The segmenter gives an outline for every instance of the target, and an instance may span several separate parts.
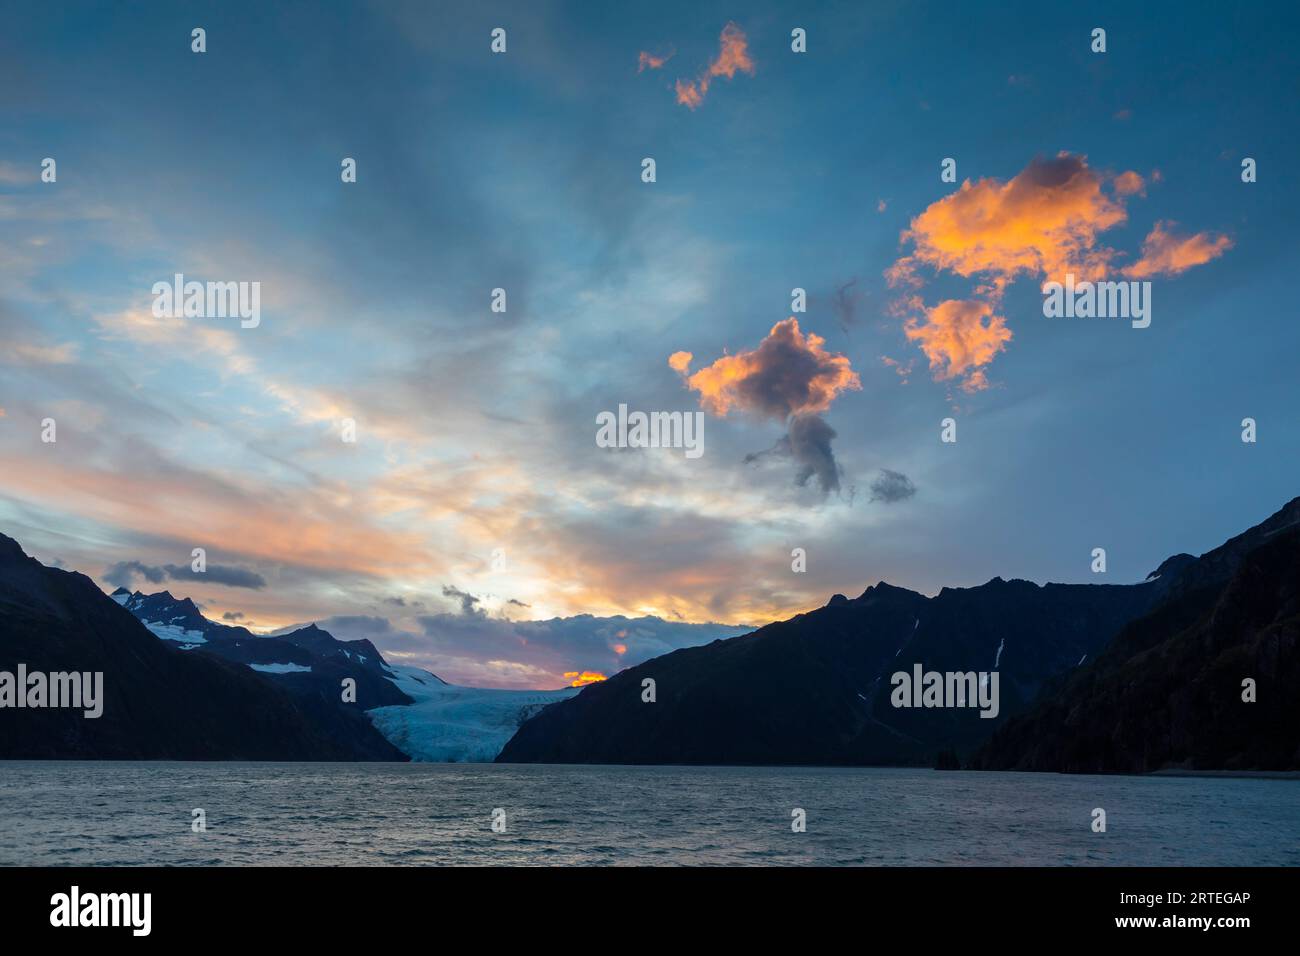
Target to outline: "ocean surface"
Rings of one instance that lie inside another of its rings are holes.
[[[766,865],[1300,865],[1300,782],[1292,780],[1167,777],[1119,777],[865,769],[526,766],[451,764],[303,764],[52,762],[0,761],[0,864],[73,865],[201,864],[374,865]],[[807,832],[791,832],[792,809],[806,810]],[[1092,833],[1092,810],[1106,810],[1106,833]],[[193,809],[206,811],[207,832],[192,832]],[[491,829],[494,809],[505,811],[505,833]]]

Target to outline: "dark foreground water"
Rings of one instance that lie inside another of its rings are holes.
[[[1116,777],[862,769],[519,766],[435,764],[269,764],[0,762],[0,864],[75,865],[196,864],[493,864],[1186,865],[1300,865],[1300,783],[1286,780]],[[1107,833],[1091,832],[1092,809],[1106,809]],[[791,832],[792,808],[807,811],[807,832]],[[206,810],[207,832],[193,833],[192,809]],[[506,833],[492,832],[493,809],[505,810]]]

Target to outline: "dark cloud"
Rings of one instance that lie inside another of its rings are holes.
[[[178,565],[170,564],[164,566],[164,570],[173,580],[192,581],[221,584],[231,587],[259,590],[265,587],[266,581],[261,575],[253,571],[238,566],[209,564],[204,572],[195,572],[190,565]]]
[[[246,617],[242,612],[225,612],[222,616],[224,620],[232,622],[242,620]]]
[[[766,452],[745,456],[748,463],[770,455],[793,458],[797,466],[796,483],[804,487],[814,476],[823,495],[840,491],[840,471],[830,445],[836,433],[820,416],[843,391],[861,389],[860,379],[846,356],[826,351],[824,338],[810,332],[804,335],[795,316],[776,323],[757,348],[723,356],[692,374],[689,369],[693,356],[684,352],[675,353],[668,362],[699,395],[703,408],[720,417],[734,409],[786,422],[787,434]],[[852,281],[840,289],[838,302],[850,302]]]
[[[396,651],[454,683],[490,678],[495,682],[537,687],[536,674],[552,674],[558,687],[563,671],[591,670],[609,674],[683,647],[696,646],[753,630],[746,626],[677,623],[654,617],[643,618],[579,616],[538,621],[512,621],[502,618],[448,613],[419,617],[424,634],[397,631],[375,642],[382,652]],[[522,679],[492,672],[491,662],[508,661],[528,672]]]
[[[832,301],[832,308],[843,331],[848,332],[851,326],[855,325],[857,321],[856,313],[859,304],[864,297],[864,293],[856,287],[859,279],[855,278],[838,287]]]
[[[834,458],[832,443],[837,433],[817,414],[792,416],[789,422],[788,432],[770,450],[746,455],[745,463],[756,463],[770,456],[792,459],[797,466],[795,481],[801,488],[815,477],[819,489],[825,495],[839,492],[842,470]]]
[[[913,496],[916,491],[916,487],[909,477],[899,472],[888,469],[881,469],[878,476],[870,483],[871,501],[882,501],[886,503],[892,503],[904,500]]]
[[[115,586],[131,588],[133,582],[138,575],[151,583],[161,583],[166,577],[166,572],[163,568],[146,565],[138,561],[125,561],[115,563],[103,572],[102,576],[104,580]]]
[[[460,602],[461,606],[461,613],[466,616],[485,616],[485,612],[476,605],[481,603],[479,598],[452,586],[444,586],[441,591],[444,596]]]

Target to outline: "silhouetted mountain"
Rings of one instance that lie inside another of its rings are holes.
[[[317,697],[324,702],[359,711],[381,706],[412,703],[410,698],[396,687],[394,676],[378,649],[368,639],[341,641],[314,624],[273,636],[256,635],[241,626],[230,626],[206,619],[189,598],[177,599],[167,591],[148,595],[119,588],[112,596],[159,637],[189,651],[214,655],[253,667],[295,693]],[[341,686],[346,677],[356,681],[356,702],[343,704]]]
[[[1069,772],[1142,772],[1168,768],[1232,770],[1300,770],[1300,554],[1300,497],[1259,526],[1215,549],[1185,568],[1163,602],[1149,614],[1131,623],[1093,664],[1072,674],[1021,718],[1009,721],[973,760],[971,765],[986,769],[1055,770]],[[1243,680],[1255,680],[1256,702],[1243,701]]]
[[[87,719],[81,709],[0,709],[0,757],[19,758],[222,759],[334,760],[404,759],[361,715],[342,712],[346,723],[327,724],[315,702],[291,694],[268,677],[216,656],[182,650],[180,644],[160,640],[84,575],[46,567],[26,555],[15,541],[0,534],[0,669],[15,674],[20,663],[30,672],[103,672],[103,716]],[[174,617],[192,621],[189,602],[178,602]]]
[[[837,594],[825,607],[741,636],[667,654],[585,688],[576,698],[550,706],[521,727],[497,760],[504,762],[768,764],[931,764],[942,751],[966,752],[985,739],[1006,716],[1028,706],[1046,680],[1096,654],[1125,623],[1146,610],[1169,585],[1159,580],[1128,586],[1036,584],[997,578],[977,588],[944,590],[932,598],[880,582],[853,600]],[[977,708],[899,709],[890,704],[890,674],[911,671],[916,662],[926,670],[1000,672],[1000,713],[995,719],[981,718]],[[656,702],[642,702],[642,680],[655,680]]]
[[[1037,585],[996,578],[981,587],[943,590],[932,599],[881,583],[854,600],[836,594],[825,607],[746,635],[666,655],[625,671],[543,711],[521,727],[497,759],[504,762],[779,764],[861,764],[936,763],[953,766],[1012,719],[983,758],[985,765],[1069,769],[1144,769],[1180,763],[1201,766],[1296,765],[1295,589],[1300,578],[1290,548],[1300,527],[1299,498],[1259,526],[1199,558],[1179,554],[1168,559],[1140,585]],[[894,708],[890,675],[916,665],[929,672],[999,672],[1001,713],[987,720],[973,707]],[[1239,706],[1242,677],[1268,682],[1269,703]],[[642,701],[644,680],[653,679],[656,702]],[[1266,731],[1268,722],[1286,720],[1286,731]],[[1043,697],[1032,717],[1013,719]],[[1100,663],[1092,663],[1131,621]]]

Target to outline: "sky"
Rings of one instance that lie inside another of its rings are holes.
[[[192,596],[210,617],[267,631],[311,620],[462,684],[547,688],[807,610],[881,580],[927,593],[1003,578],[1098,583],[1138,582],[1173,552],[1204,553],[1300,494],[1294,279],[1300,75],[1292,42],[1300,15],[1291,4],[950,4],[202,3],[193,4],[5,3],[0,48],[0,528],[43,562],[86,572],[100,584]],[[1042,283],[1092,280],[1150,282],[1150,320],[1044,317]],[[702,415],[704,449],[600,447],[596,417],[620,408]],[[186,280],[260,283],[260,319],[155,316],[154,283]],[[189,571],[194,547],[207,553],[202,577]],[[206,52],[191,51],[193,28],[206,30]],[[1092,572],[1094,548],[1106,549],[1105,575]]]

